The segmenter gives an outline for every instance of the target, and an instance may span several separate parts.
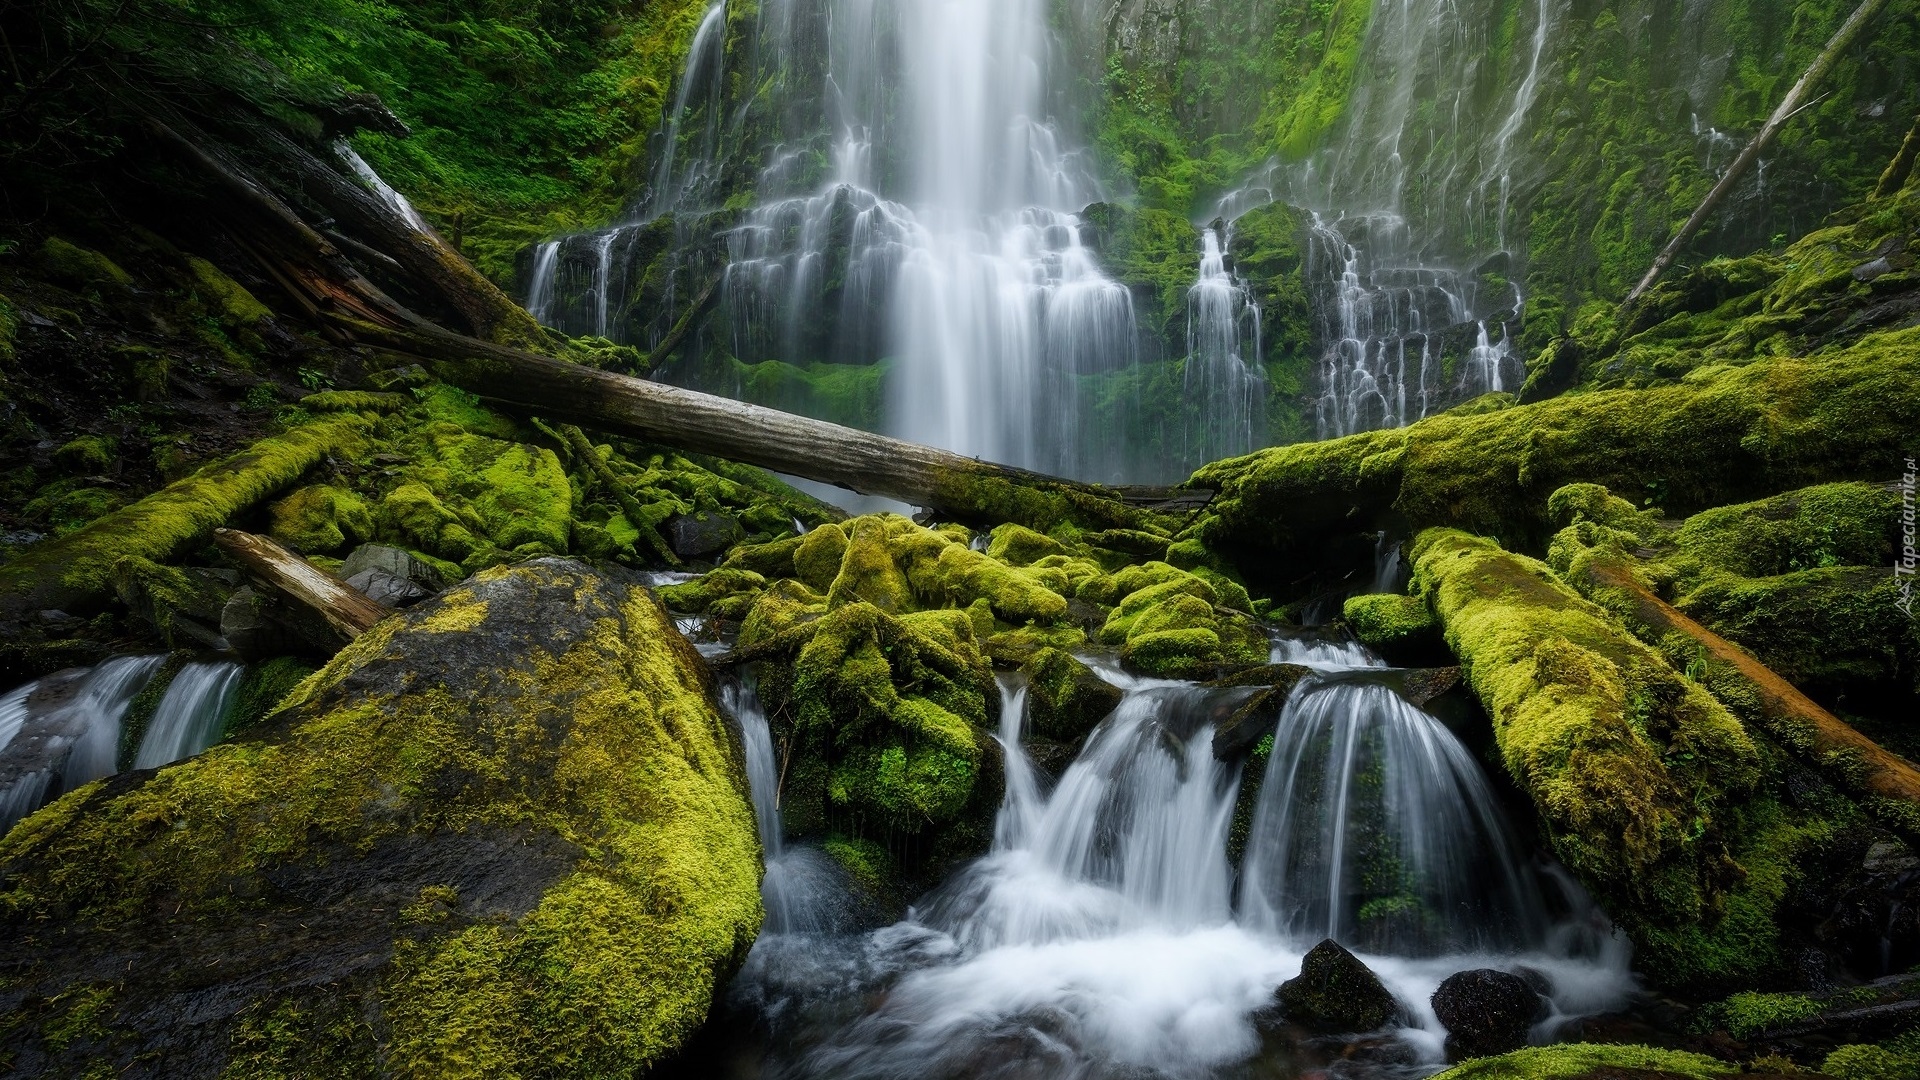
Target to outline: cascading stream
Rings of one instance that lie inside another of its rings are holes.
[[[122,720],[131,702],[164,662],[162,656],[115,657],[86,672],[55,675],[17,689],[0,699],[0,834],[38,808],[52,795],[114,773],[118,754]]]
[[[1089,661],[1125,694],[1056,783],[1047,783],[1021,746],[1027,692],[1016,677],[1003,678],[999,741],[1005,752],[1005,792],[991,850],[927,896],[903,922],[857,937],[764,934],[733,993],[778,1035],[768,1075],[905,1080],[982,1075],[1029,1077],[1210,1076],[1257,1056],[1289,1072],[1259,1029],[1279,983],[1297,973],[1303,953],[1329,933],[1356,950],[1401,1000],[1413,1022],[1398,1034],[1418,1059],[1438,1061],[1443,1034],[1426,1001],[1446,974],[1469,967],[1526,967],[1549,982],[1555,1017],[1616,1005],[1631,988],[1623,951],[1578,889],[1520,855],[1476,762],[1442,725],[1377,682],[1381,661],[1351,643],[1276,641],[1276,659],[1310,663],[1319,673],[1296,690],[1274,734],[1237,883],[1227,844],[1242,786],[1241,767],[1213,757],[1211,723],[1249,692],[1131,677],[1095,657]]]
[[[1189,412],[1184,460],[1195,465],[1249,452],[1265,443],[1264,411],[1266,386],[1261,359],[1261,325],[1258,305],[1252,302],[1247,287],[1228,271],[1221,232],[1211,227],[1204,230],[1199,278],[1188,294],[1188,352],[1183,376],[1187,398],[1196,408]]]
[[[228,661],[192,662],[181,669],[160,699],[132,762],[134,768],[154,768],[198,754],[221,739],[226,712],[244,669],[242,665]]]

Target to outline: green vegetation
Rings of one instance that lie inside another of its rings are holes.
[[[1606,1075],[1608,1070],[1645,1070],[1656,1075],[1681,1077],[1687,1080],[1712,1080],[1740,1072],[1739,1066],[1694,1053],[1641,1046],[1576,1043],[1545,1047],[1530,1047],[1497,1057],[1472,1060],[1440,1073],[1434,1080],[1578,1080],[1591,1076]]]

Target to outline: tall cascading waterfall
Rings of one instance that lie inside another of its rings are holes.
[[[991,850],[923,899],[903,922],[864,935],[833,938],[764,935],[733,993],[776,1033],[770,1076],[903,1079],[992,1074],[1013,1077],[1208,1076],[1276,1051],[1259,1034],[1278,984],[1298,973],[1304,952],[1326,935],[1353,947],[1401,1001],[1408,1018],[1397,1033],[1418,1060],[1439,1061],[1443,1035],[1427,1001],[1448,973],[1475,966],[1524,970],[1549,984],[1553,1018],[1618,1005],[1632,989],[1623,949],[1577,887],[1520,854],[1476,761],[1440,723],[1373,680],[1389,674],[1378,659],[1351,643],[1276,641],[1275,655],[1319,669],[1297,689],[1274,734],[1237,879],[1228,843],[1243,785],[1257,776],[1213,755],[1213,725],[1252,692],[1132,677],[1094,656],[1087,660],[1125,695],[1055,783],[1038,771],[1022,746],[1026,691],[1016,677],[1003,678],[1000,733],[1006,783]]]
[[[1525,137],[1550,59],[1547,47],[1566,0],[1537,0],[1522,7],[1515,48],[1493,48],[1507,9],[1489,0],[1382,0],[1374,9],[1345,117],[1326,147],[1296,166],[1278,166],[1222,200],[1218,211],[1231,217],[1276,196],[1313,210],[1308,263],[1322,353],[1315,404],[1316,432],[1321,439],[1409,423],[1479,394],[1517,388],[1524,372],[1513,342],[1526,299],[1517,283],[1507,279],[1514,260],[1508,237],[1511,197],[1524,160]]]
[[[1251,299],[1247,287],[1227,269],[1226,244],[1217,228],[1204,229],[1199,277],[1188,293],[1188,350],[1184,371],[1184,388],[1192,408],[1188,411],[1184,460],[1198,464],[1249,452],[1265,444],[1265,380],[1261,356],[1261,329],[1259,307]]]
[[[1135,361],[1136,329],[1130,293],[1104,275],[1082,240],[1077,210],[1102,198],[1087,154],[1053,117],[1067,114],[1061,54],[1044,0],[771,0],[759,8],[745,62],[767,78],[765,152],[753,206],[729,232],[722,293],[731,355],[743,361],[888,363],[882,425],[891,434],[1010,464],[1113,480],[1120,432],[1081,429],[1079,376],[1122,368]],[[625,245],[645,230],[637,225],[560,241],[535,253],[529,308],[552,326],[622,339],[627,324],[608,302],[624,294]],[[718,143],[687,149],[681,133],[690,112],[716,116],[719,93],[700,90],[720,59],[703,23],[667,127],[668,143],[640,217],[715,210]],[[569,286],[568,274],[592,277],[589,287]]]

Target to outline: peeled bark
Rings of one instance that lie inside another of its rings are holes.
[[[1582,584],[1625,606],[1628,614],[1661,639],[1677,633],[1697,644],[1710,667],[1705,680],[1718,696],[1737,706],[1735,712],[1757,717],[1772,736],[1844,787],[1868,798],[1869,807],[1880,799],[1892,804],[1889,824],[1911,830],[1920,819],[1920,770],[1897,755],[1892,754],[1801,693],[1797,688],[1734,644],[1717,635],[1653,594],[1628,569],[1596,560],[1581,568]]]
[[[1771,144],[1788,121],[1800,111],[1813,87],[1823,79],[1866,26],[1886,4],[1886,0],[1863,0],[1784,98],[1766,123],[1729,166],[1718,182],[1661,252],[1643,278],[1627,296],[1625,306],[1632,306],[1653,286]]]
[[[347,644],[393,613],[343,581],[311,565],[297,555],[268,538],[222,527],[213,533],[218,546],[244,569],[292,602],[319,615]]]

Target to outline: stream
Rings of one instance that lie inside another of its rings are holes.
[[[1282,710],[1266,765],[1219,762],[1212,752],[1213,719],[1241,692],[1132,676],[1098,657],[1085,658],[1125,695],[1057,779],[1037,770],[1022,746],[1026,688],[1003,676],[1000,742],[1005,751],[1005,789],[991,849],[914,902],[901,922],[863,926],[844,872],[818,847],[787,843],[779,829],[777,751],[751,686],[730,685],[724,703],[741,726],[766,861],[766,925],[707,1037],[690,1056],[689,1074],[794,1078],[1423,1076],[1442,1065],[1444,1034],[1427,1001],[1447,974],[1495,966],[1528,977],[1551,1003],[1533,1032],[1543,1042],[1568,1018],[1618,1008],[1634,993],[1625,942],[1566,873],[1523,849],[1478,762],[1446,726],[1371,677],[1392,674],[1377,658],[1347,641],[1277,639],[1273,659],[1314,668]],[[1326,936],[1343,942],[1375,971],[1403,1009],[1388,1032],[1360,1038],[1349,1061],[1345,1039],[1298,1038],[1276,1013],[1274,990],[1299,972],[1303,954]],[[1262,769],[1243,861],[1229,859],[1229,835],[1238,799]]]

